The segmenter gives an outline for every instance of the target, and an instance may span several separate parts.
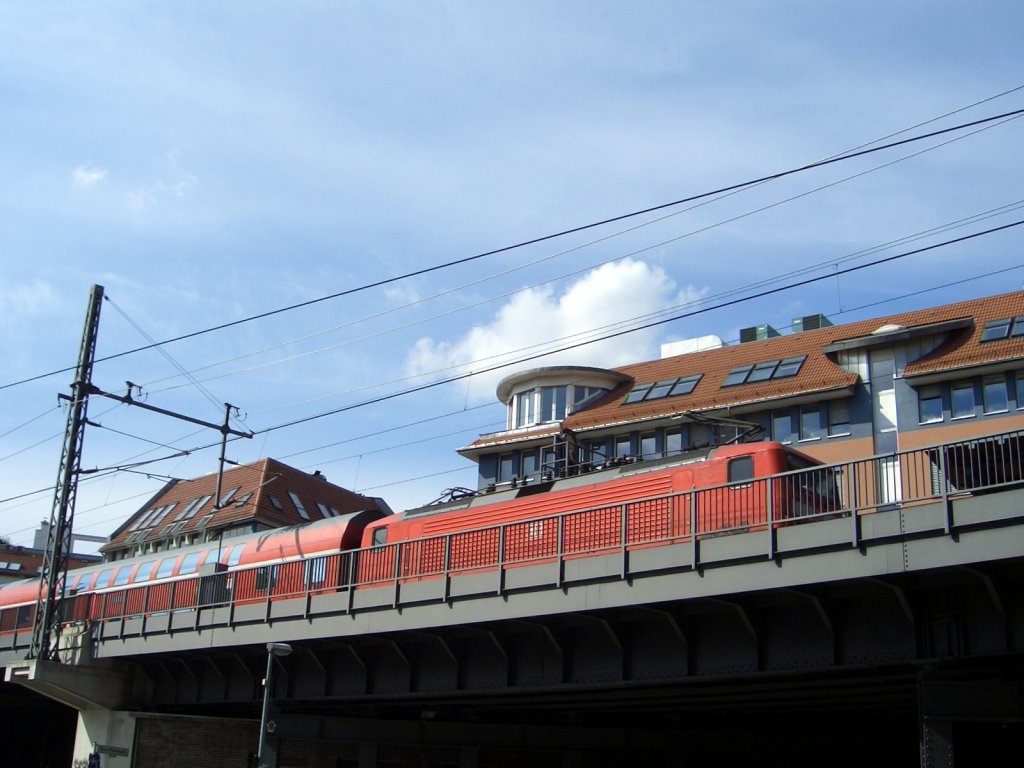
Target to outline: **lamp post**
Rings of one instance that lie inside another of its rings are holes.
[[[258,748],[256,761],[258,768],[265,768],[264,758],[269,710],[272,687],[272,681],[274,657],[283,657],[289,655],[293,649],[288,643],[266,643],[267,655],[267,665],[264,681],[264,689]]]

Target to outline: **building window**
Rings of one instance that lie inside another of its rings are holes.
[[[696,374],[673,379],[663,380],[652,383],[637,384],[625,397],[623,404],[630,404],[642,401],[648,401],[690,394],[695,388],[704,374]]]
[[[522,427],[534,424],[537,419],[536,414],[535,389],[517,394],[514,399],[515,413],[515,427]]]
[[[529,451],[523,453],[521,459],[521,478],[531,477],[537,474],[538,470],[538,451]]]
[[[807,356],[805,356],[783,359],[774,373],[774,379],[793,377],[799,372]]]
[[[629,434],[628,435],[620,436],[615,439],[615,449],[614,458],[624,458],[630,455],[631,451],[631,442]]]
[[[1016,375],[1016,404],[1018,409],[1024,409],[1024,372],[1018,372]]]
[[[657,457],[656,448],[656,434],[652,432],[640,434],[640,454],[642,459],[652,459]]]
[[[565,417],[567,410],[567,387],[564,385],[560,386],[549,386],[541,388],[541,401],[540,422],[559,421]]]
[[[301,518],[307,521],[311,519],[301,500],[295,492],[287,491],[288,495],[292,501]]]
[[[515,456],[512,454],[504,454],[499,457],[498,464],[498,471],[497,482],[507,482],[511,480],[515,473]]]
[[[670,456],[678,454],[682,452],[682,428],[667,430],[664,437],[664,450],[663,452],[665,456]]]
[[[920,423],[928,423],[941,422],[943,419],[943,411],[941,387],[937,384],[923,386],[918,390],[919,412],[919,419]]]
[[[746,382],[747,378],[752,370],[754,365],[744,365],[732,369],[723,382],[721,387],[735,386]]]
[[[984,342],[1006,338],[1009,333],[1012,321],[1012,318],[1001,318],[1003,319],[992,320],[987,322],[984,327],[980,341]]]
[[[780,410],[772,413],[772,418],[771,433],[773,441],[788,443],[792,441],[792,427],[791,416],[789,410]]]
[[[846,399],[830,401],[828,407],[828,417],[829,421],[828,426],[830,436],[835,436],[848,435],[851,433],[850,424],[850,401]]]
[[[806,440],[819,439],[821,436],[821,411],[819,406],[815,405],[810,405],[801,407],[800,414],[800,440]]]
[[[554,474],[557,469],[557,461],[555,449],[551,447],[542,449],[541,454],[541,471],[546,474],[550,473]]]
[[[779,364],[778,360],[757,363],[747,378],[748,383],[767,380],[771,378]]]
[[[951,388],[951,409],[953,418],[963,418],[975,416],[975,399],[974,386],[972,381],[961,381],[953,384]]]
[[[1008,398],[1005,377],[1001,375],[999,376],[986,378],[983,382],[983,409],[985,413],[993,413],[1006,412],[1008,409]]]
[[[698,374],[682,377],[676,381],[669,394],[671,397],[689,394],[693,391],[702,378],[703,374]]]

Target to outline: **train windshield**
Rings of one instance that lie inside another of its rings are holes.
[[[791,502],[798,508],[791,511],[795,514],[804,515],[840,510],[842,506],[835,468],[818,464],[792,452],[787,454],[787,465],[790,471],[794,473],[791,477],[800,493],[795,495]]]

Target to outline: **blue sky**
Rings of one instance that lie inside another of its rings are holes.
[[[4,278],[0,286],[0,534],[24,545],[50,512],[65,419],[56,398],[69,387],[76,358],[91,284],[106,289],[97,354],[102,357],[806,164],[932,120],[897,139],[1024,108],[1024,60],[1019,39],[1024,10],[1020,2],[566,2],[341,2],[11,3],[0,6],[0,222]],[[707,312],[543,360],[609,367],[656,357],[663,342],[710,334],[734,341],[740,328],[820,312],[842,322],[1016,289],[1024,283],[1020,228],[716,310],[721,296],[812,266],[816,276],[864,262],[863,251],[999,208],[998,215],[881,252],[885,256],[1019,220],[1024,122],[1012,120],[804,172],[695,207],[681,206],[359,292],[96,365],[94,384],[121,393],[127,380],[143,384],[148,403],[218,423],[226,401],[239,407],[255,438],[230,444],[228,456],[239,463],[272,456],[403,508],[435,499],[446,487],[475,485],[475,470],[454,451],[504,423],[494,384],[514,366],[365,407],[350,406],[442,378],[492,366],[657,313]],[[158,490],[166,476],[187,477],[216,471],[218,434],[95,397],[82,466],[99,470],[191,451],[129,472],[95,473],[80,487],[75,531],[106,535]],[[267,429],[337,409],[349,409],[291,427]]]

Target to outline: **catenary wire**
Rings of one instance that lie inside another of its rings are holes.
[[[165,345],[233,327],[385,285],[434,272],[554,239],[677,206],[690,202],[792,175],[919,141],[1024,114],[1024,109],[1019,109],[869,148],[847,153],[702,193],[589,223],[484,252],[383,279],[334,293],[163,340],[151,345],[134,348],[99,358],[94,363],[108,361],[150,349],[157,345]],[[1,385],[1,390],[73,370],[72,366]]]
[[[483,300],[400,325],[381,330],[367,335],[240,369],[224,372],[201,380],[210,381],[259,370],[317,354],[353,345],[484,305],[606,265],[648,252],[682,240],[772,209],[904,161],[999,125],[1003,122],[986,126],[964,136],[957,137],[851,175],[766,205],[676,236],[558,276],[542,282],[536,283]],[[428,299],[441,297],[470,286],[484,282],[588,246],[601,240],[597,240],[528,263],[451,290],[436,294]],[[345,326],[351,326],[412,306],[406,305],[352,321]],[[823,265],[813,265],[789,274],[802,274],[821,267]],[[188,385],[181,384],[160,388],[157,392],[169,391]],[[291,403],[254,412],[259,413],[299,404]],[[827,261],[828,265],[842,263],[843,259]],[[859,254],[851,254],[844,259],[855,259]],[[336,395],[327,395],[316,399],[326,399]],[[662,218],[679,215],[681,211]],[[1019,119],[1020,115],[1006,120]],[[859,253],[871,253],[870,249]],[[777,276],[773,281],[783,278]],[[413,304],[422,303],[425,299]],[[222,363],[214,363],[212,367]],[[614,233],[613,237],[621,233]]]

